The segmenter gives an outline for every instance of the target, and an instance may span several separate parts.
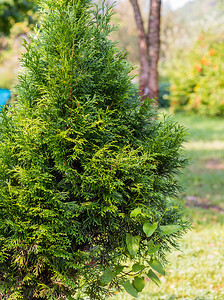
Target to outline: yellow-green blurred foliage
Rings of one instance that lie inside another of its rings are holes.
[[[34,27],[34,25],[30,26],[27,21],[23,21],[15,24],[11,29],[9,36],[2,36],[0,39],[0,47],[2,43],[2,47],[0,49],[0,88],[4,88],[11,89],[13,85],[15,85],[17,81],[17,77],[19,68],[20,68],[20,64],[19,59],[24,49],[22,45],[23,39],[30,40],[28,36],[30,32]]]
[[[31,10],[27,10],[26,11],[24,7],[23,15],[16,17],[15,14],[17,10],[19,15],[19,8],[21,9],[21,7],[15,7],[11,6],[7,9],[1,10],[5,4],[0,5],[0,17],[2,17],[0,24],[0,88],[4,88],[11,89],[16,83],[19,68],[20,68],[19,58],[24,50],[22,46],[22,40],[24,39],[29,40],[28,36],[30,32],[34,29],[38,14],[36,11],[36,8],[31,9],[31,8],[34,5],[35,1],[28,1],[27,4],[25,2],[20,4],[26,6]],[[6,19],[8,14],[9,22],[3,26],[4,17]],[[9,3],[12,5],[12,2]],[[19,4],[21,1],[17,3]]]
[[[175,68],[169,71],[169,75],[171,83],[170,94],[171,106],[174,111],[180,111],[180,110],[196,112],[204,115],[219,116],[224,116],[224,71],[223,67],[224,61],[224,35],[220,34],[215,34],[205,33],[200,35],[194,45],[187,52],[183,53],[179,59],[176,59]]]

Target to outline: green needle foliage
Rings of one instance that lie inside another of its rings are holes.
[[[136,98],[130,75],[131,68],[125,59],[125,54],[107,37],[113,29],[109,23],[112,12],[110,7],[97,8],[87,0],[41,0],[41,24],[30,44],[24,43],[27,50],[22,59],[23,69],[17,88],[18,101],[7,110],[2,110],[0,133],[0,295],[5,299],[106,299],[122,286],[134,297],[144,288],[144,277],[148,277],[158,285],[159,279],[155,272],[164,274],[165,253],[177,245],[178,240],[189,226],[182,218],[181,206],[177,203],[179,186],[176,176],[177,171],[187,163],[182,154],[181,147],[185,134],[185,129],[167,119],[162,122],[156,121],[150,99],[143,104]]]

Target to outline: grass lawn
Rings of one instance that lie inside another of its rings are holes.
[[[185,145],[188,156],[192,162],[190,166],[179,176],[184,186],[183,195],[186,205],[186,218],[192,222],[194,229],[185,236],[181,243],[181,247],[182,251],[175,251],[170,254],[169,259],[170,263],[167,267],[167,275],[160,278],[162,282],[160,288],[148,281],[147,286],[138,299],[145,300],[172,300],[176,299],[203,300],[224,300],[224,119],[210,118],[180,114],[175,114],[174,119],[189,128],[189,142]],[[118,294],[113,300],[123,300],[134,299],[126,294]]]

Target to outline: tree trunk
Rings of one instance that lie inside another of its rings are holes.
[[[145,97],[146,96],[144,95],[149,96],[149,67],[148,50],[147,35],[146,35],[141,14],[140,9],[138,2],[138,0],[130,0],[131,3],[133,7],[136,23],[137,27],[138,39],[139,47],[140,67],[140,76],[139,93],[141,97],[142,95],[142,101],[144,101]]]
[[[149,50],[149,81],[150,97],[153,98],[157,99],[157,106],[158,104],[159,91],[158,84],[158,64],[160,48],[160,20],[161,4],[161,0],[151,0],[150,3],[150,7],[149,26],[148,30]]]

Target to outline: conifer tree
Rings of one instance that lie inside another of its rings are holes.
[[[123,288],[135,297],[144,287],[144,276],[148,277],[158,284],[157,272],[163,274],[167,251],[178,245],[178,240],[187,229],[189,225],[183,221],[181,205],[178,199],[179,184],[176,178],[177,171],[185,165],[186,160],[182,155],[181,147],[186,131],[168,119],[161,122],[155,119],[150,99],[141,104],[133,95],[137,94],[133,88],[130,75],[131,67],[125,60],[125,56],[108,37],[113,28],[110,24],[111,8],[105,5],[101,8],[93,6],[88,0],[41,0],[41,24],[29,44],[25,43],[26,51],[22,59],[23,68],[16,91],[19,100],[1,113],[0,140],[0,292],[3,299],[108,299],[115,289]]]

